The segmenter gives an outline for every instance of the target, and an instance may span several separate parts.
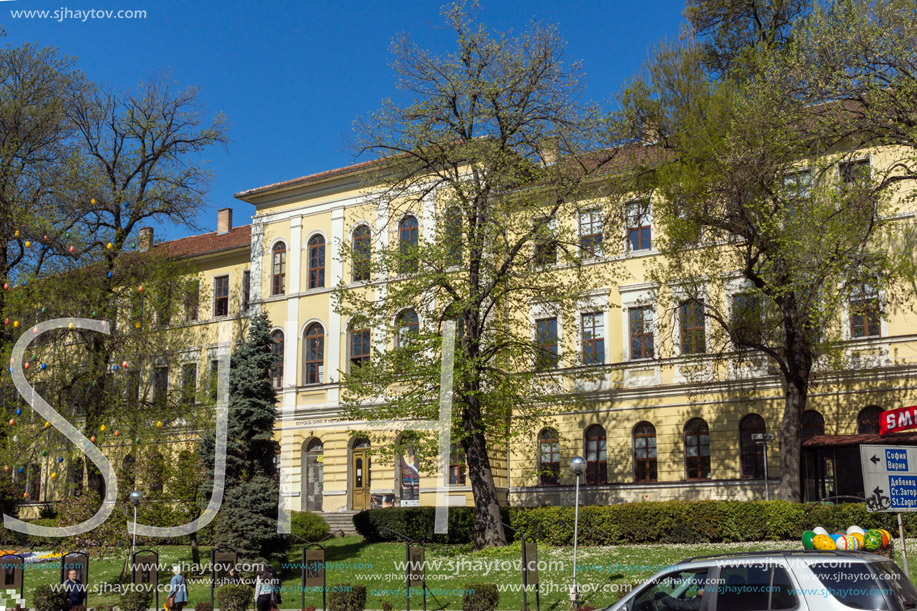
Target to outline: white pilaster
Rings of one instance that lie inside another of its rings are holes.
[[[327,366],[326,383],[337,383],[339,379],[339,370],[341,363],[342,343],[346,341],[346,333],[342,326],[341,314],[334,309],[334,299],[329,301],[327,345]],[[343,277],[343,263],[339,254],[344,238],[344,208],[339,208],[332,211],[331,224],[331,234],[328,246],[330,257],[330,271],[331,275],[328,286],[333,287],[337,286]]]

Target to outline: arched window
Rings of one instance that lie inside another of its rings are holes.
[[[411,336],[416,336],[419,332],[419,320],[416,311],[412,309],[402,311],[397,317],[396,320],[395,348],[405,347],[410,342]]]
[[[559,439],[557,431],[552,428],[545,428],[539,434],[539,454],[538,456],[539,484],[544,486],[549,485],[557,485],[560,467],[559,446]]]
[[[764,474],[764,456],[763,445],[752,439],[754,435],[767,433],[764,419],[756,414],[749,414],[742,419],[739,424],[740,442],[740,460],[741,478],[762,478]]]
[[[604,484],[607,480],[607,464],[606,441],[606,433],[604,428],[598,425],[592,425],[585,431],[585,447],[586,461],[585,484]]]
[[[456,205],[446,210],[444,226],[444,238],[446,249],[446,261],[448,266],[460,265],[462,261],[463,231],[461,211]]]
[[[305,365],[304,384],[321,384],[323,380],[324,346],[324,329],[319,323],[313,323],[306,329],[304,347],[305,354],[304,361]]]
[[[709,479],[711,471],[709,427],[703,419],[695,418],[688,421],[685,426],[684,433],[686,479],[690,480]]]
[[[884,410],[878,406],[868,406],[861,410],[857,417],[857,430],[858,434],[878,434],[880,431],[879,419],[881,414]]]
[[[371,232],[369,226],[362,224],[354,229],[352,236],[352,282],[370,281],[371,246]]]
[[[272,345],[272,351],[273,359],[270,372],[272,383],[275,388],[281,388],[283,383],[284,355],[284,335],[282,331],[278,330],[271,333]]]
[[[286,246],[283,242],[279,242],[273,246],[272,257],[272,286],[271,295],[281,295],[285,294],[286,251]]]
[[[652,424],[644,421],[637,424],[633,432],[633,446],[635,470],[635,482],[657,481],[657,465],[656,432]]]
[[[401,258],[399,264],[399,273],[412,273],[417,271],[418,263],[417,253],[418,237],[418,222],[415,216],[407,215],[399,224],[399,245]]]
[[[825,422],[824,418],[818,411],[812,410],[808,410],[803,413],[801,420],[801,425],[800,436],[803,441],[812,437],[825,434]]]
[[[324,287],[325,269],[325,239],[320,235],[315,235],[308,241],[308,251],[309,255],[308,264],[308,287],[312,289]]]

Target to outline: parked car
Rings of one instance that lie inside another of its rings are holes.
[[[729,554],[691,558],[657,573],[635,588],[606,611],[731,611],[804,610],[823,611],[858,609],[878,611],[900,611],[917,608],[917,591],[902,570],[889,558],[866,552],[820,551],[788,551]]]

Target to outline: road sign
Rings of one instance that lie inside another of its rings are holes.
[[[861,445],[860,450],[864,485],[868,511],[889,512],[917,511],[917,447],[873,445]]]

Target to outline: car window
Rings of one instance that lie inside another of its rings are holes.
[[[809,565],[810,570],[814,573],[825,587],[824,595],[833,597],[846,606],[857,609],[886,610],[888,606],[879,584],[867,564],[835,561],[828,563],[817,563]]]
[[[715,588],[717,593],[716,611],[762,611],[784,609],[792,609],[797,606],[798,600],[787,571],[781,567],[759,563],[750,563],[737,565],[726,565],[721,568],[718,581]]]
[[[890,591],[890,595],[896,598],[902,605],[906,609],[917,608],[917,592],[912,583],[896,563],[889,560],[887,561],[872,563],[878,575],[880,583],[886,584]]]
[[[702,569],[677,571],[664,575],[656,580],[652,584],[637,595],[631,607],[632,611],[675,611],[700,609],[702,598],[704,591],[708,569]]]

